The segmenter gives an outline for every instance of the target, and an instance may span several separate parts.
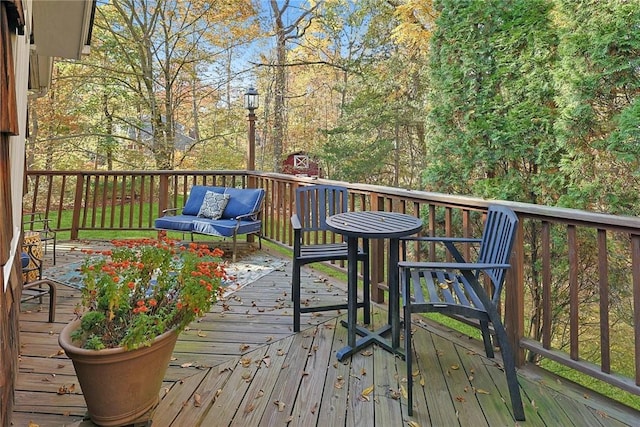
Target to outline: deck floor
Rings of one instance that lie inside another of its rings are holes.
[[[285,268],[279,269],[238,291],[225,301],[219,301],[211,313],[181,334],[161,392],[161,400],[148,424],[154,426],[379,426],[567,426],[640,426],[640,413],[529,366],[518,371],[527,420],[517,423],[513,420],[500,361],[485,358],[478,341],[415,318],[416,385],[413,418],[407,415],[405,364],[401,359],[374,345],[344,362],[337,362],[334,353],[346,343],[346,331],[339,322],[347,313],[303,314],[303,332],[292,333],[292,310],[289,296],[291,267],[289,262]],[[13,426],[93,426],[85,417],[86,407],[70,361],[61,351],[57,342],[58,333],[71,318],[80,293],[71,287],[59,286],[56,323],[47,323],[47,301],[42,305],[23,303],[20,324],[20,367],[15,394]],[[321,276],[312,269],[302,278],[310,300],[345,299],[344,284]],[[77,244],[64,243],[58,246],[58,265],[78,260],[82,256]],[[383,307],[374,306],[374,322],[381,323],[387,314]]]

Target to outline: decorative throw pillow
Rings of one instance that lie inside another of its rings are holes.
[[[224,194],[216,193],[211,191],[207,191],[204,197],[203,202],[198,213],[198,217],[202,217],[209,218],[215,220],[220,219],[227,205],[230,198],[229,194]]]

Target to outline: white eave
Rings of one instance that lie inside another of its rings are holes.
[[[45,93],[50,83],[53,58],[79,59],[89,53],[91,35],[95,6],[95,0],[48,0],[44,1],[34,0],[32,4],[32,38],[30,66],[30,89],[37,94]]]

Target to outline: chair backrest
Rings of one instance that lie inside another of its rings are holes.
[[[489,207],[481,242],[478,263],[503,264],[508,264],[510,260],[512,250],[517,230],[518,219],[516,214],[510,208],[494,205],[489,206]],[[482,272],[490,277],[494,285],[493,300],[499,297],[504,281],[507,269],[492,269]]]
[[[343,187],[324,185],[315,185],[311,186],[301,187],[296,190],[296,212],[304,232],[327,230],[326,223],[326,217],[347,211],[347,189]]]

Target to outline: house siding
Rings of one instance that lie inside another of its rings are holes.
[[[0,237],[0,263],[2,267],[0,274],[1,283],[0,288],[0,425],[11,425],[10,419],[14,403],[14,390],[18,367],[19,339],[18,323],[22,278],[20,273],[19,256],[21,237],[22,198],[24,183],[24,165],[29,67],[29,38],[30,28],[25,28],[24,22],[31,22],[30,15],[31,0],[2,0],[0,6],[4,30],[0,32],[0,64],[0,79],[3,87],[0,103],[3,114],[0,132]]]

